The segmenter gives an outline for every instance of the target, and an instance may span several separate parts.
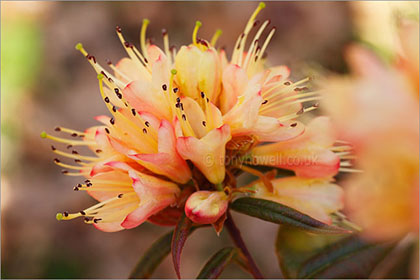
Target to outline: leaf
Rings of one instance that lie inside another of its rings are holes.
[[[171,246],[173,231],[171,231],[163,236],[153,243],[153,244],[146,252],[137,264],[134,269],[130,274],[129,279],[142,279],[149,278],[157,267],[169,253],[171,249]]]
[[[304,262],[330,244],[336,242],[344,237],[346,235],[326,235],[309,233],[293,227],[285,226],[280,226],[278,232],[276,242],[276,252],[280,266],[285,278],[297,278],[297,274],[300,267]]]
[[[172,240],[173,234],[173,230],[163,236],[153,243],[153,244],[145,253],[139,261],[131,273],[128,279],[145,279],[149,278],[158,266],[169,253],[170,253],[171,249]],[[194,230],[199,228],[194,226],[190,228],[189,234],[191,234]]]
[[[228,265],[238,252],[236,248],[231,247],[227,247],[220,250],[214,255],[212,256],[201,270],[196,279],[217,279],[223,271],[226,266]]]
[[[328,247],[308,260],[301,268],[298,274],[298,278],[368,278],[370,274],[375,267],[386,255],[392,248],[391,244],[378,244],[368,243],[362,240],[356,235],[344,239]]]
[[[309,216],[289,207],[272,201],[248,197],[236,199],[231,205],[231,209],[241,213],[256,217],[269,222],[291,226],[314,233],[337,234],[350,233],[349,230],[333,226],[330,226],[312,218]]]
[[[174,231],[174,233],[172,237],[171,249],[173,262],[176,274],[177,274],[178,279],[181,279],[180,270],[180,261],[181,253],[189,233],[192,223],[186,216],[184,212]]]

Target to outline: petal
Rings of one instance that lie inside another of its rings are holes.
[[[223,90],[220,96],[220,108],[223,114],[227,113],[235,104],[238,97],[244,94],[246,88],[248,83],[248,78],[247,74],[245,70],[239,66],[235,64],[231,64],[227,66],[223,73],[222,79],[223,85]]]
[[[176,202],[176,197],[180,191],[177,185],[167,181],[151,176],[129,170],[129,175],[133,181],[133,187],[140,198],[139,207],[128,215],[122,223],[121,226],[128,229],[139,225],[145,221],[151,216],[157,213],[168,206]]]
[[[330,214],[342,209],[343,205],[344,192],[338,185],[330,183],[328,180],[322,179],[307,179],[296,177],[286,177],[272,180],[273,188],[274,188],[273,193],[259,190],[257,196],[267,199],[272,200],[293,208],[314,218],[327,224],[331,224]],[[258,187],[264,188],[261,183]]]
[[[191,172],[186,162],[181,157],[176,150],[176,139],[174,129],[168,121],[162,120],[158,133],[158,149],[159,153],[155,154],[140,154],[132,155],[131,158],[139,161],[144,166],[155,173],[166,176],[178,183],[185,183],[189,181],[191,177]]]
[[[228,125],[223,125],[222,127],[212,130],[204,137],[200,139],[193,137],[181,137],[177,139],[177,150],[184,159],[189,159],[195,164],[211,183],[217,184],[223,181],[225,176],[225,145],[231,138],[230,129]]]
[[[259,141],[264,142],[271,142],[284,141],[292,139],[300,135],[304,132],[305,128],[303,124],[297,121],[293,121],[281,122],[274,118],[262,116],[258,116],[257,122],[253,128],[248,132],[257,137]]]
[[[221,87],[221,66],[217,52],[213,47],[206,50],[202,50],[193,45],[181,47],[175,58],[175,67],[177,71],[176,81],[180,88],[181,93],[196,100],[200,99],[200,92],[204,92],[209,99],[213,102],[217,100]]]
[[[338,171],[340,163],[340,157],[328,149],[335,142],[335,133],[328,118],[324,117],[320,117],[313,119],[301,136],[285,141],[261,146],[254,148],[251,152],[252,164],[274,166],[295,171],[296,175],[310,178],[334,176]]]
[[[228,113],[223,116],[224,123],[229,124],[232,131],[232,135],[240,135],[249,132],[255,125],[258,120],[259,109],[262,103],[262,98],[261,93],[260,86],[256,84],[248,86],[244,94],[239,97],[235,105]]]
[[[123,75],[122,75],[117,72],[115,72],[115,74],[117,78],[122,80],[128,82],[136,80],[142,80],[149,76],[145,69],[143,68],[138,67],[134,61],[132,59],[126,57],[122,59],[116,64],[116,68],[120,71],[121,71]]]
[[[133,108],[134,107],[137,111],[144,111],[153,114],[160,119],[164,118],[170,120],[172,116],[166,102],[167,102],[161,90],[157,91],[154,91],[151,82],[144,80],[136,80],[127,85],[123,92],[124,96]]]

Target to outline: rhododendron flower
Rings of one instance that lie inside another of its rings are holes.
[[[56,217],[61,220],[84,216],[87,223],[92,223],[101,230],[110,231],[132,228],[148,220],[169,225],[184,211],[193,222],[200,224],[214,224],[224,215],[231,200],[250,189],[238,187],[235,177],[243,171],[259,176],[264,186],[255,190],[253,196],[266,198],[284,203],[326,223],[330,223],[329,214],[341,209],[341,190],[330,182],[339,169],[340,157],[335,152],[336,139],[330,130],[327,118],[319,118],[310,123],[306,131],[304,124],[296,120],[303,113],[316,109],[317,105],[303,105],[319,99],[318,91],[309,91],[306,85],[308,78],[294,82],[289,78],[290,70],[287,66],[266,67],[264,54],[275,31],[274,27],[262,38],[271,21],[265,21],[258,28],[257,15],[265,6],[262,2],[252,15],[236,42],[232,57],[228,60],[224,51],[217,48],[217,39],[222,33],[218,30],[210,41],[197,37],[202,22],[197,22],[193,31],[191,44],[180,47],[178,51],[169,47],[168,31],[163,32],[163,50],[146,40],[146,32],[149,21],[144,19],[140,39],[140,50],[124,38],[120,26],[115,31],[128,55],[115,64],[107,62],[111,70],[106,70],[80,43],[75,46],[87,59],[97,73],[100,94],[111,116],[98,116],[99,125],[87,129],[84,133],[60,127],[55,130],[83,138],[78,140],[55,137],[44,132],[40,135],[72,147],[87,146],[94,155],[81,155],[76,149],[69,153],[54,147],[55,154],[77,161],[75,166],[55,160],[56,164],[76,172],[63,171],[66,175],[84,176],[87,183],[78,185],[74,190],[85,190],[100,202],[96,205],[74,214],[60,213]],[[274,189],[264,190],[270,183],[263,173],[244,164],[274,166],[295,171],[298,177],[273,180]],[[281,160],[266,165],[262,159],[278,155],[297,159],[312,158],[311,164],[290,164]],[[172,214],[165,217],[164,210]],[[254,38],[247,40],[252,32]]]
[[[328,82],[329,86],[325,101],[326,109],[330,112],[342,138],[353,143],[358,167],[364,172],[353,176],[346,182],[346,200],[350,217],[364,229],[363,233],[366,238],[373,240],[394,240],[412,232],[418,234],[419,210],[419,145],[418,66],[418,21],[401,25],[402,51],[398,64],[390,67],[386,65],[370,51],[360,46],[352,46],[346,54],[354,75],[347,78],[331,78]],[[413,83],[413,76],[417,77]]]
[[[199,191],[192,194],[188,199],[185,206],[185,210],[187,217],[191,219],[194,222],[201,224],[212,224],[216,222],[225,212],[227,208],[228,204],[228,196],[222,191]]]
[[[343,200],[344,194],[342,188],[331,182],[331,179],[327,178],[320,178],[314,179],[298,177],[294,177],[288,177],[278,178],[271,181],[273,188],[271,191],[261,182],[256,182],[254,186],[257,190],[256,197],[272,200],[288,206],[308,215],[327,224],[331,224],[332,220],[329,215],[342,209],[343,205]]]

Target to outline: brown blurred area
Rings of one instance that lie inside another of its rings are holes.
[[[138,45],[140,26],[144,17],[152,20],[147,33],[158,45],[162,45],[161,28],[167,28],[170,42],[176,46],[190,43],[195,21],[200,20],[203,24],[198,36],[209,39],[217,28],[224,30],[218,45],[225,46],[229,55],[237,37],[242,31],[257,2],[1,2],[2,23],[1,42],[2,113],[1,242],[1,278],[125,278],[151,243],[170,229],[146,223],[137,228],[116,233],[104,233],[84,224],[81,219],[58,223],[54,215],[62,210],[77,211],[93,204],[94,200],[85,193],[72,191],[81,178],[63,176],[53,162],[54,156],[50,149],[51,141],[39,138],[42,130],[52,133],[56,125],[82,130],[96,124],[93,117],[107,113],[99,94],[96,76],[89,64],[73,47],[79,42],[104,65],[106,57],[116,63],[125,53],[115,33],[115,25],[121,26],[125,37]],[[269,64],[286,64],[290,66],[295,77],[301,77],[300,66],[314,64],[332,71],[345,71],[342,55],[343,47],[353,38],[348,4],[344,2],[267,2],[267,8],[260,14],[259,19],[271,19],[271,25],[277,26],[277,32],[268,49]],[[281,277],[273,247],[278,226],[240,215],[234,215],[252,254],[267,278]],[[195,232],[187,242],[182,258],[182,276],[193,279],[209,257],[231,241],[225,231],[218,238],[211,228]],[[171,278],[175,276],[169,256],[152,276],[159,278]],[[250,278],[233,263],[222,275],[223,278]]]

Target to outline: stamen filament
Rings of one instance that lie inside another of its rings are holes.
[[[217,41],[222,34],[222,30],[221,29],[217,29],[215,33],[214,34],[211,39],[211,44],[210,42],[211,46],[215,47],[213,46],[215,46]]]
[[[150,20],[146,19],[144,19],[143,22],[141,29],[140,38],[140,43],[141,49],[145,58],[148,59],[148,55],[146,45],[146,33],[147,27],[150,22]]]

